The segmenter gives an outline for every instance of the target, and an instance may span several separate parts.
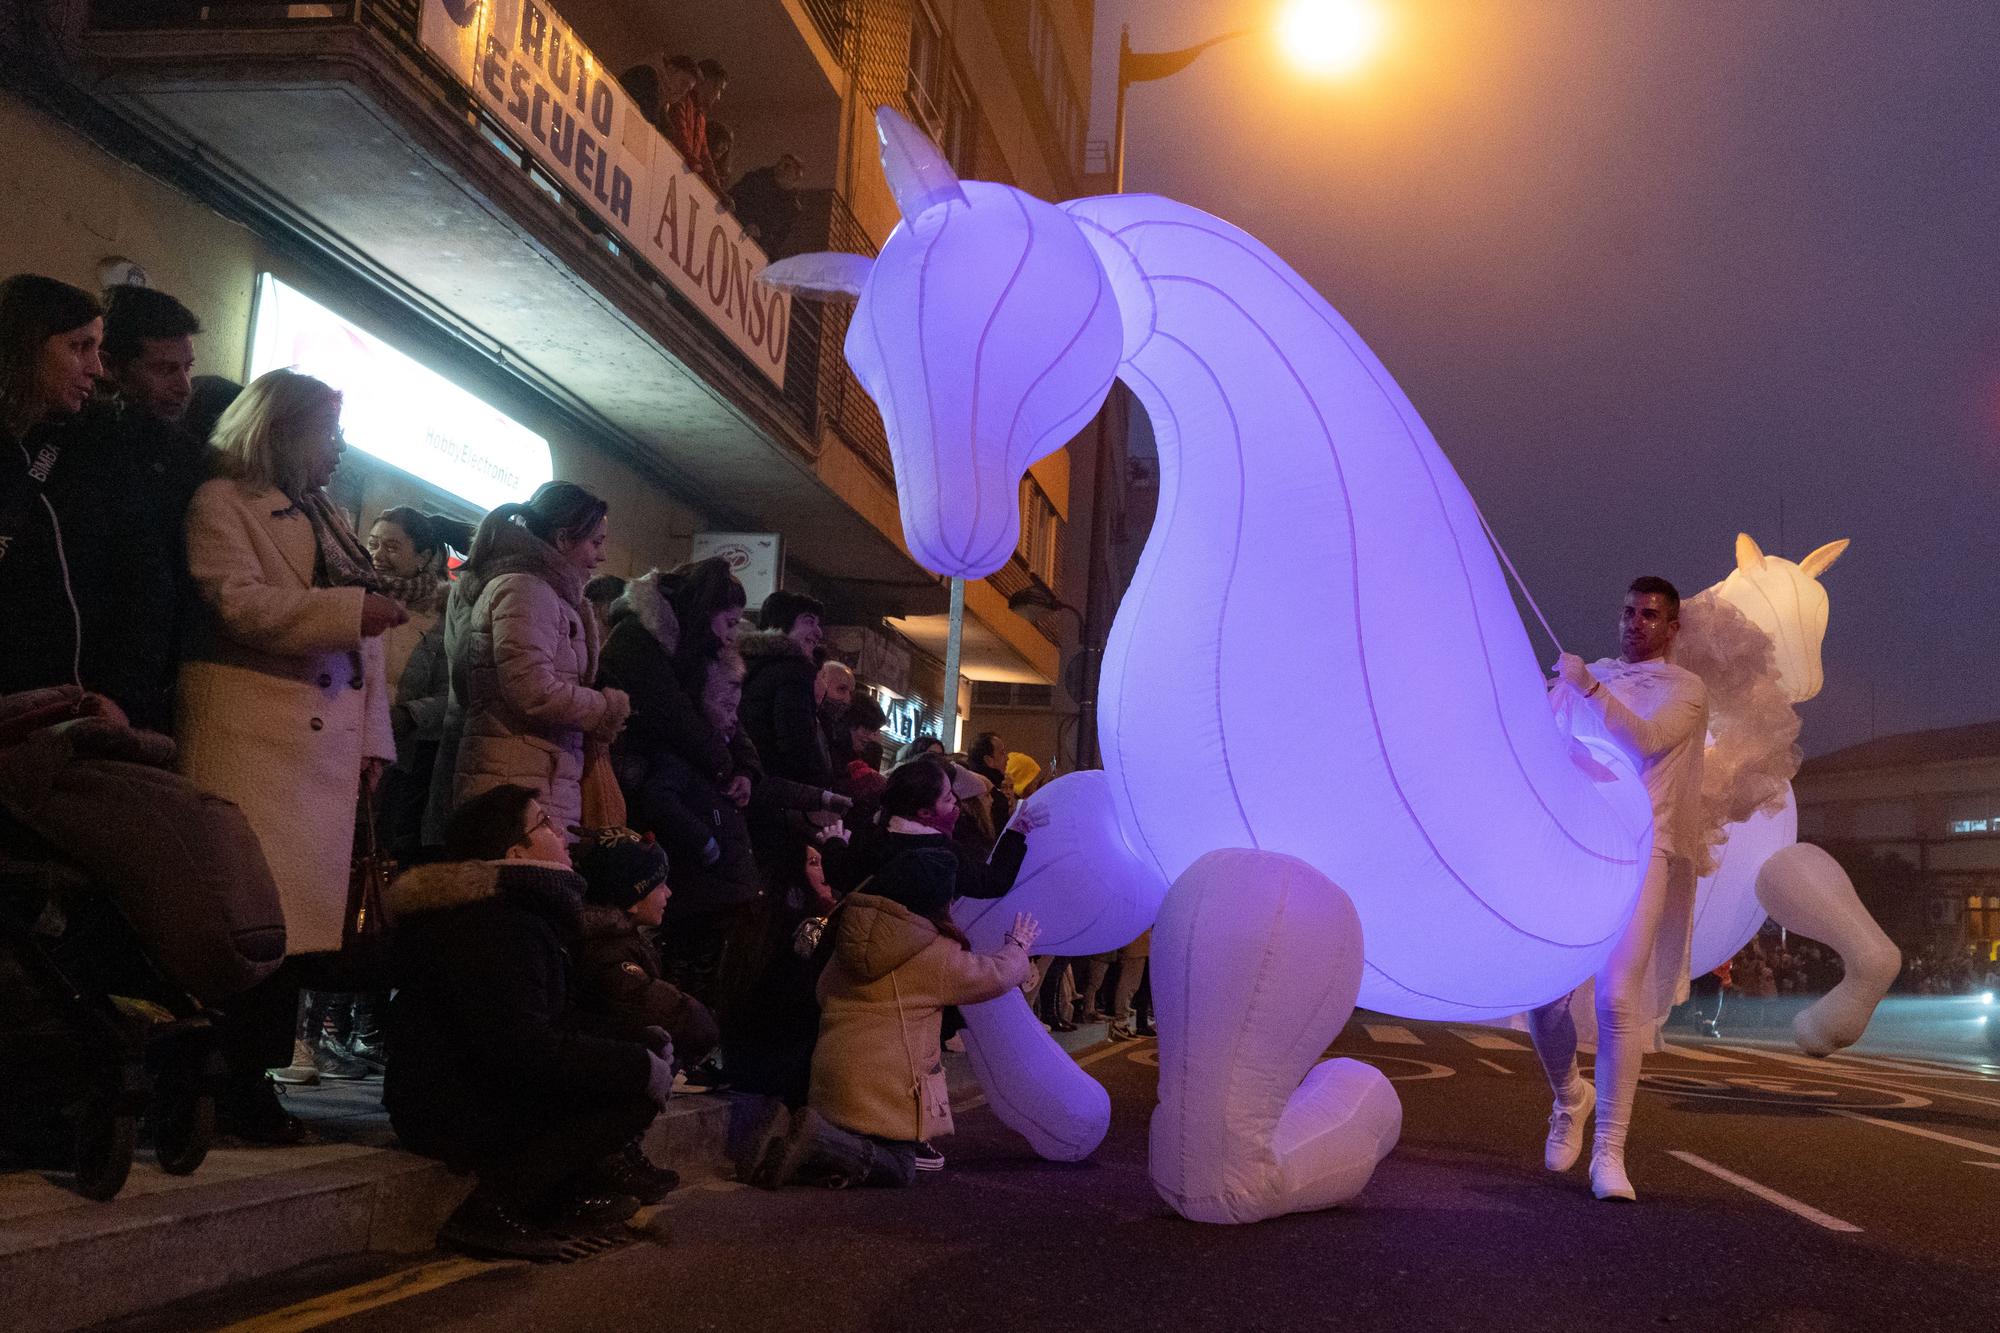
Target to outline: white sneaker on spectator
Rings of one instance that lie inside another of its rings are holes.
[[[288,1067],[270,1070],[270,1076],[278,1083],[290,1085],[310,1085],[318,1083],[320,1075],[313,1053],[304,1041],[295,1039],[291,1063]]]

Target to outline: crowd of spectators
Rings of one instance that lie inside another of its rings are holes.
[[[804,208],[799,195],[805,163],[793,153],[783,152],[776,160],[737,175],[731,166],[735,135],[730,125],[713,117],[730,82],[727,70],[715,59],[663,54],[631,66],[619,78],[644,118],[660,132],[694,174],[707,185],[724,209],[733,212],[749,237],[774,259],[789,254],[793,228]]]
[[[620,578],[600,576],[612,506],[576,483],[556,480],[470,524],[405,505],[384,509],[361,534],[328,492],[345,452],[342,393],[298,370],[272,370],[245,386],[195,384],[196,316],[170,295],[133,287],[98,298],[48,277],[18,275],[0,287],[0,695],[59,688],[73,711],[170,738],[183,780],[238,807],[268,863],[286,930],[283,965],[218,1005],[222,1128],[251,1143],[297,1144],[307,1132],[284,1105],[280,1085],[377,1077],[401,1143],[477,1177],[443,1234],[471,1250],[549,1258],[570,1234],[615,1223],[676,1184],[641,1148],[646,1127],[673,1094],[727,1088],[766,1098],[738,1165],[755,1184],[901,1184],[944,1161],[934,1141],[951,1129],[940,1055],[962,1005],[1020,988],[1047,994],[1052,1027],[1142,992],[1144,941],[1116,960],[1029,960],[1037,925],[1019,917],[998,953],[976,954],[950,918],[954,897],[1005,895],[1022,864],[1032,823],[1019,806],[1037,771],[990,732],[957,757],[930,738],[885,757],[882,712],[825,645],[825,606],[783,589],[750,614],[744,589],[720,558]],[[387,855],[402,868],[386,894],[386,935],[357,933],[356,865]]]

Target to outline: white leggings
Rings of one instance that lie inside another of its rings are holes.
[[[1643,1026],[1648,1016],[1641,1013],[1642,991],[1663,918],[1669,883],[1670,858],[1665,851],[1654,851],[1632,917],[1595,982],[1598,1041],[1595,1071],[1597,1094],[1594,1151],[1622,1159],[1643,1053]],[[1577,1033],[1570,1009],[1571,996],[1566,995],[1529,1013],[1529,1029],[1538,1056],[1559,1102],[1574,1106],[1581,1096],[1576,1057]]]

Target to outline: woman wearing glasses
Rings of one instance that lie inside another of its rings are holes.
[[[304,1132],[279,1104],[264,1071],[288,1063],[299,985],[317,985],[342,942],[357,794],[375,783],[394,755],[381,635],[408,617],[401,604],[379,592],[371,560],[345,517],[323,491],[341,460],[340,395],[324,383],[289,370],[275,370],[254,381],[218,421],[213,437],[221,474],[197,490],[187,517],[188,562],[202,602],[192,652],[178,679],[181,768],[199,787],[238,805],[259,837],[279,890],[285,916],[287,963],[271,979],[232,1003],[222,1038],[231,1081],[217,1107],[228,1129],[257,1141],[295,1142]]]

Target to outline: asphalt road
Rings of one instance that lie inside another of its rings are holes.
[[[946,1171],[908,1191],[764,1193],[717,1180],[683,1190],[653,1213],[648,1237],[568,1266],[481,1265],[444,1256],[380,1270],[307,1274],[174,1314],[174,1328],[213,1326],[291,1307],[249,1328],[337,1327],[345,1333],[455,1329],[972,1330],[1470,1329],[1573,1330],[1674,1326],[1705,1330],[2000,1330],[2000,1065],[1866,1055],[1813,1061],[1772,1046],[1676,1039],[1674,1052],[1649,1059],[1630,1158],[1638,1205],[1594,1202],[1582,1170],[1553,1178],[1538,1164],[1547,1094],[1523,1035],[1357,1015],[1334,1051],[1375,1063],[1394,1079],[1406,1110],[1403,1140],[1359,1200],[1341,1209],[1228,1229],[1184,1222],[1162,1205],[1145,1177],[1146,1129],[1156,1071],[1153,1041],[1093,1049],[1082,1057],[1114,1093],[1114,1127],[1090,1164],[1040,1163],[981,1106],[962,1113]]]

